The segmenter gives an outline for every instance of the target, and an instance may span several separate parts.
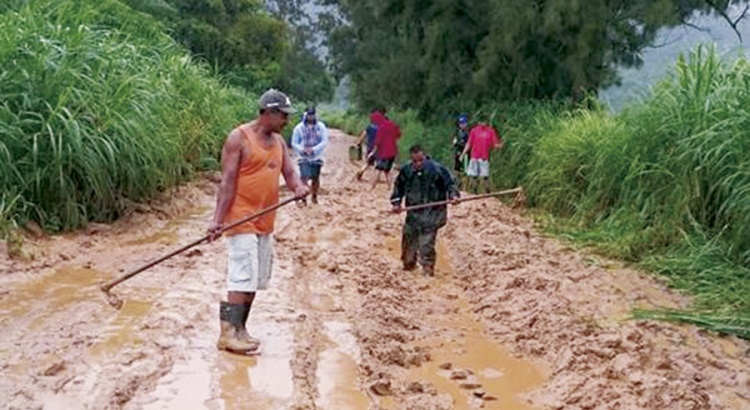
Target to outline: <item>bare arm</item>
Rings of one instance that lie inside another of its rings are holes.
[[[504,141],[502,137],[496,132],[494,134],[494,143],[493,150],[498,150],[502,148],[504,144]]]
[[[362,131],[358,138],[356,142],[356,145],[362,145],[366,136],[366,131]]]
[[[461,155],[463,156],[468,154],[469,151],[471,147],[471,140],[470,138],[467,142]]]
[[[211,225],[209,228],[209,234],[217,234],[223,223],[223,221],[231,206],[236,193],[236,189],[237,177],[244,145],[242,142],[242,135],[239,129],[235,129],[228,137],[222,149],[222,176],[218,194],[216,207]]]

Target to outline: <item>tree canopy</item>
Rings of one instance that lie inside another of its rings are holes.
[[[617,66],[638,66],[641,62],[641,52],[655,40],[658,29],[684,23],[695,13],[719,13],[726,17],[729,5],[747,2],[739,0],[391,0],[327,0],[338,4],[344,16],[342,23],[331,31],[329,41],[333,55],[333,66],[338,76],[351,75],[354,99],[364,108],[385,104],[401,108],[414,108],[423,113],[449,105],[453,107],[475,106],[484,102],[511,99],[580,99],[587,94],[617,81],[616,70]]]
[[[195,55],[215,67],[232,83],[258,92],[272,86],[286,90],[298,98],[308,101],[328,100],[333,94],[333,83],[324,65],[314,54],[303,40],[302,29],[290,24],[280,16],[269,14],[262,0],[124,0],[135,9],[153,15],[166,24],[174,37]]]

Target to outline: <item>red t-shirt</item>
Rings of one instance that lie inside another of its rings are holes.
[[[378,126],[375,142],[377,149],[376,155],[378,159],[391,159],[396,157],[398,153],[397,141],[401,135],[401,130],[396,124],[387,119],[383,119]]]
[[[500,144],[496,131],[488,125],[484,124],[479,124],[472,129],[469,135],[468,144],[470,147],[470,158],[480,160],[489,160],[491,150]]]

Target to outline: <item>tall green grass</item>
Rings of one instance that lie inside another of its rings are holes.
[[[527,182],[530,195],[535,204],[559,216],[568,217],[567,233],[608,253],[640,264],[667,277],[673,285],[697,296],[694,315],[659,315],[696,323],[712,323],[712,329],[747,335],[750,312],[750,166],[747,159],[750,154],[750,66],[745,58],[728,65],[711,49],[699,48],[687,56],[679,59],[672,75],[657,85],[647,99],[616,116],[601,112],[581,112],[572,114],[543,135],[534,154]]]
[[[108,221],[121,215],[131,201],[141,201],[192,176],[195,171],[215,163],[223,138],[232,127],[252,113],[254,99],[242,92],[225,87],[206,68],[191,61],[187,54],[166,35],[159,24],[114,0],[91,2],[38,0],[0,16],[0,188],[4,205],[0,214],[4,222],[34,220],[51,230],[76,228],[90,221]]]

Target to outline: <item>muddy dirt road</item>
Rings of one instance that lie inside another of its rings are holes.
[[[348,137],[334,132],[323,177],[321,204],[304,208],[293,205],[279,211],[275,268],[270,290],[258,296],[248,329],[264,343],[260,357],[237,357],[214,349],[218,329],[218,303],[224,292],[225,247],[221,242],[199,247],[140,275],[112,290],[126,302],[121,311],[110,307],[96,285],[203,235],[212,211],[216,185],[207,178],[171,193],[169,201],[144,206],[114,225],[93,225],[85,232],[32,240],[25,249],[34,257],[28,261],[0,260],[0,407],[14,409],[544,409],[750,409],[750,346],[745,341],[708,335],[691,327],[626,320],[632,307],[685,306],[689,301],[665,290],[657,281],[595,256],[577,252],[538,234],[519,213],[494,200],[462,204],[451,209],[449,225],[441,231],[437,278],[423,278],[419,272],[402,273],[398,258],[401,217],[386,215],[388,191],[383,183],[371,191],[369,184],[351,180],[356,167],[347,160]]]

